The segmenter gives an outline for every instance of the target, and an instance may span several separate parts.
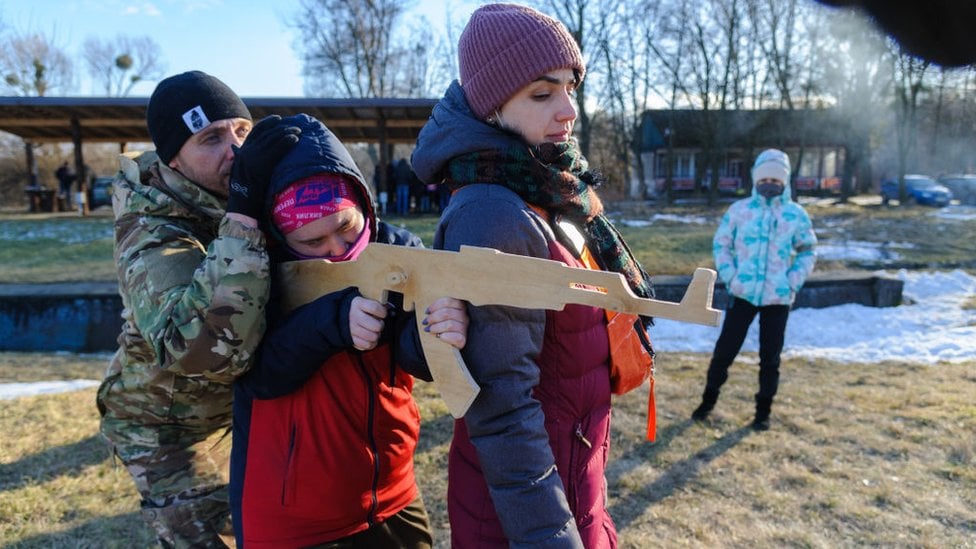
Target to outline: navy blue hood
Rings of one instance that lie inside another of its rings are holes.
[[[451,159],[463,154],[488,150],[506,150],[514,146],[526,146],[524,141],[515,134],[500,129],[476,118],[466,99],[459,83],[455,80],[451,84],[443,97],[435,106],[430,117],[419,133],[415,149],[411,157],[411,164],[418,178],[427,183],[440,183],[443,178],[442,171]]]
[[[375,239],[377,232],[377,223],[373,195],[358,167],[341,141],[320,121],[306,114],[300,114],[283,118],[282,123],[297,126],[302,130],[299,141],[285,157],[281,160],[273,171],[264,206],[264,219],[270,220],[275,196],[296,181],[315,174],[325,172],[345,175],[355,182],[362,198],[361,202],[371,230],[371,239]],[[280,242],[284,242],[284,238],[268,220],[267,225],[267,234]]]

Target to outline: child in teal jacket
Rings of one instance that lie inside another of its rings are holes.
[[[792,200],[790,189],[790,160],[786,154],[776,149],[767,149],[758,156],[752,169],[753,187],[751,197],[734,202],[723,217],[713,240],[713,254],[719,277],[727,289],[729,300],[721,333],[715,347],[708,371],[702,402],[691,417],[700,422],[707,417],[717,400],[720,388],[727,378],[728,369],[740,350],[750,325],[758,313],[760,320],[760,352],[759,391],[756,395],[756,413],[753,426],[756,430],[768,430],[772,400],[778,389],[780,357],[790,308],[797,294],[814,267],[816,238],[810,219],[803,207]]]

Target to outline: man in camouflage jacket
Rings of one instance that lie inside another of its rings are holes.
[[[123,309],[119,348],[98,391],[97,404],[102,417],[101,430],[131,474],[142,498],[142,513],[164,547],[222,547],[231,536],[227,495],[233,379],[248,369],[265,327],[265,306],[269,291],[269,263],[265,240],[256,220],[271,168],[297,140],[297,128],[285,128],[272,116],[251,129],[251,116],[241,99],[219,80],[196,70],[162,80],[150,99],[146,118],[156,150],[120,157],[121,170],[114,183],[115,251]],[[235,148],[264,150],[248,167],[235,160]]]

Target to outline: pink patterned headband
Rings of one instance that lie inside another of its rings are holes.
[[[345,209],[357,207],[357,201],[348,179],[344,176],[332,173],[321,173],[296,181],[276,196],[272,214],[272,221],[282,234],[286,235],[313,221]]]

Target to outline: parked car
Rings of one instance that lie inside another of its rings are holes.
[[[89,208],[93,209],[105,205],[111,205],[113,189],[112,186],[114,179],[113,177],[95,177],[92,181],[88,189],[88,196]]]
[[[949,204],[952,197],[951,191],[928,176],[920,175],[904,175],[907,200],[916,204],[943,207]],[[881,184],[881,191],[882,203],[887,205],[891,199],[899,200],[899,187],[898,178],[884,180]]]
[[[937,180],[938,183],[946,187],[951,191],[953,198],[958,200],[961,204],[972,205],[976,205],[976,174],[953,174],[940,176]]]

